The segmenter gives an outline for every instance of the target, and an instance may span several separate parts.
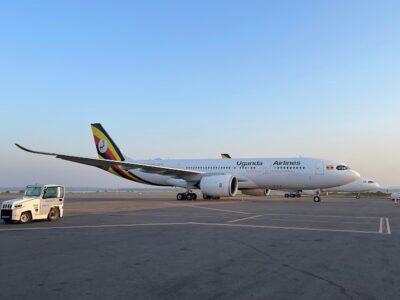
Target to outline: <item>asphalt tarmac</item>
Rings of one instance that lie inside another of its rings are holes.
[[[176,201],[173,193],[87,193],[67,195],[65,203],[65,217],[56,222],[40,221],[24,225],[0,223],[0,294],[2,299],[192,299],[400,299],[400,206],[387,199],[363,198],[323,198],[322,203],[314,203],[311,198],[287,199],[277,196],[262,198],[250,197],[218,200]],[[2,195],[0,202],[8,197]]]

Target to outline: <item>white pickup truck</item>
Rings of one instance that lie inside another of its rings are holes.
[[[28,223],[33,220],[41,220],[45,219],[52,221],[59,219],[63,216],[63,207],[65,194],[65,190],[64,186],[56,185],[31,185],[26,188],[24,196],[21,198],[3,201],[1,208],[1,219],[6,223],[11,223],[16,222],[23,223]]]

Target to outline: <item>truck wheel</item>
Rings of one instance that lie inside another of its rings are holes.
[[[22,224],[24,224],[28,223],[32,221],[32,217],[30,212],[23,212],[20,217],[19,223]]]
[[[55,220],[59,219],[60,215],[59,209],[57,208],[51,208],[48,215],[47,219],[50,221],[55,221]]]

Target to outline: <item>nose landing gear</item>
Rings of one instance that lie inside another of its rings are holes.
[[[320,202],[321,201],[321,197],[319,196],[314,196],[313,201],[316,202]]]

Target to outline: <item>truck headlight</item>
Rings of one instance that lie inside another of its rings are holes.
[[[18,204],[13,207],[15,208],[21,208],[22,206],[22,204]]]

